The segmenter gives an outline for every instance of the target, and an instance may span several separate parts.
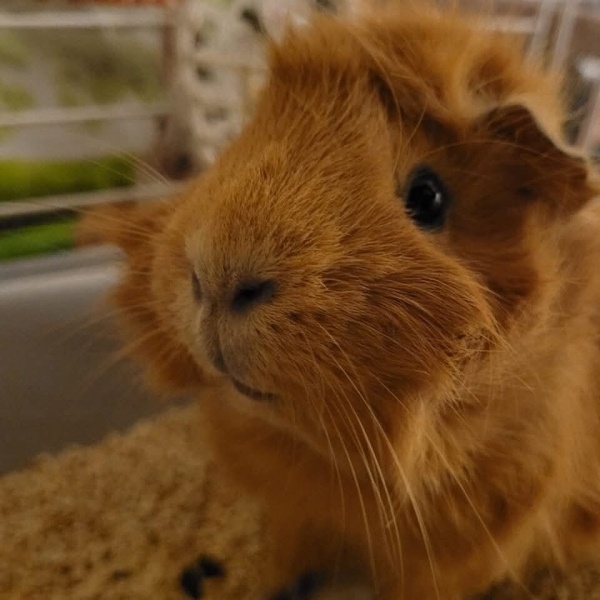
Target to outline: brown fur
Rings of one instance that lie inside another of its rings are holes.
[[[324,571],[333,579],[368,583],[380,600],[461,599],[508,575],[520,577],[537,564],[567,565],[597,551],[600,531],[600,213],[594,206],[590,168],[559,141],[563,115],[557,78],[524,61],[508,40],[483,33],[479,24],[451,14],[405,9],[355,21],[321,17],[271,50],[271,77],[251,123],[214,166],[177,201],[132,213],[109,235],[126,249],[129,266],[114,299],[124,311],[136,354],[144,358],[155,381],[177,389],[214,384],[204,398],[211,437],[222,463],[248,492],[264,501],[274,543],[273,579],[265,590],[288,584],[307,568]],[[441,233],[422,232],[410,221],[396,192],[416,164],[431,165],[454,196],[449,219]],[[242,316],[227,308],[234,285],[246,277],[273,278],[278,284],[275,299]],[[254,402],[240,394],[210,366],[208,358],[220,349],[234,377],[256,389],[275,394],[274,401]],[[195,271],[203,293],[196,303],[190,280]]]

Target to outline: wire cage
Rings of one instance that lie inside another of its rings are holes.
[[[169,13],[167,6],[126,6],[122,4],[109,7],[80,3],[74,6],[49,2],[9,4],[0,11],[0,33],[10,34],[23,54],[32,48],[23,47],[43,39],[45,46],[40,46],[42,55],[53,45],[60,46],[64,55],[81,51],[83,58],[76,73],[71,67],[63,73],[66,83],[59,91],[48,91],[46,65],[34,65],[27,85],[37,84],[41,89],[36,102],[30,101],[20,106],[9,106],[0,111],[0,133],[21,133],[26,140],[21,144],[15,144],[16,155],[21,153],[26,144],[41,159],[45,150],[51,155],[55,149],[51,142],[44,144],[45,134],[62,130],[66,132],[61,141],[68,155],[75,158],[79,152],[85,158],[86,149],[93,155],[93,150],[107,145],[97,133],[98,126],[109,125],[123,136],[114,136],[113,144],[125,142],[133,123],[146,123],[146,129],[153,130],[151,123],[165,115],[166,106],[161,89],[165,84],[162,48],[157,54],[160,62],[148,68],[156,71],[152,100],[140,102],[131,93],[117,94],[99,88],[86,71],[107,71],[106,78],[120,66],[108,64],[106,56],[94,56],[95,47],[102,49],[102,44],[85,42],[107,40],[106,47],[117,46],[120,41],[143,32],[151,32],[159,39],[163,38]],[[0,227],[3,231],[13,226],[46,219],[53,213],[119,200],[125,192],[120,187],[92,186],[87,192],[84,185],[74,193],[67,192],[71,186],[49,185],[40,194],[36,183],[37,169],[23,175],[32,191],[32,196],[23,198],[20,190],[11,198],[6,196],[11,192],[5,188],[0,203]],[[25,95],[23,77],[14,77],[16,71],[22,70],[25,62],[6,42],[0,49],[6,55],[15,54],[14,60],[4,60],[1,67],[5,72],[2,92]],[[116,180],[120,183],[135,183],[126,190],[128,197],[141,199],[163,193],[168,186],[151,185],[139,170],[126,175],[135,181]],[[95,92],[81,98],[74,97],[67,80],[84,77],[96,86]],[[77,126],[90,127],[87,141],[71,132]],[[110,147],[110,153],[117,155],[129,151],[124,143],[122,149]],[[61,173],[65,179],[74,174],[70,171]],[[42,179],[47,180],[49,174],[45,171]],[[113,64],[120,56],[111,56]],[[55,175],[60,177],[61,171],[57,168]],[[153,56],[145,62],[154,63]],[[10,88],[11,80],[18,84]],[[107,168],[116,168],[111,162]],[[137,66],[132,63],[129,70]],[[90,163],[97,157],[91,156]]]

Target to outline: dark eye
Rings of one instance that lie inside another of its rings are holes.
[[[427,167],[420,167],[412,173],[404,192],[404,197],[406,212],[415,223],[420,227],[427,230],[435,230],[441,228],[445,222],[450,199],[447,191],[437,174]]]

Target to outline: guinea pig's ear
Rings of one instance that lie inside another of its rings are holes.
[[[591,180],[591,169],[587,160],[574,149],[570,148],[546,131],[530,109],[524,104],[516,103],[495,107],[484,114],[478,122],[478,128],[485,137],[506,144],[506,149],[529,167],[530,175],[519,189],[524,197],[542,197],[540,191],[543,187],[543,199],[551,203],[554,210],[559,214],[571,214],[580,208],[599,191]]]

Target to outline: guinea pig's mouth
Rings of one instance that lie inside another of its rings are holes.
[[[246,396],[253,400],[260,401],[271,401],[275,399],[275,395],[271,393],[264,392],[256,390],[233,378],[231,378],[232,383],[236,390],[241,394]]]

